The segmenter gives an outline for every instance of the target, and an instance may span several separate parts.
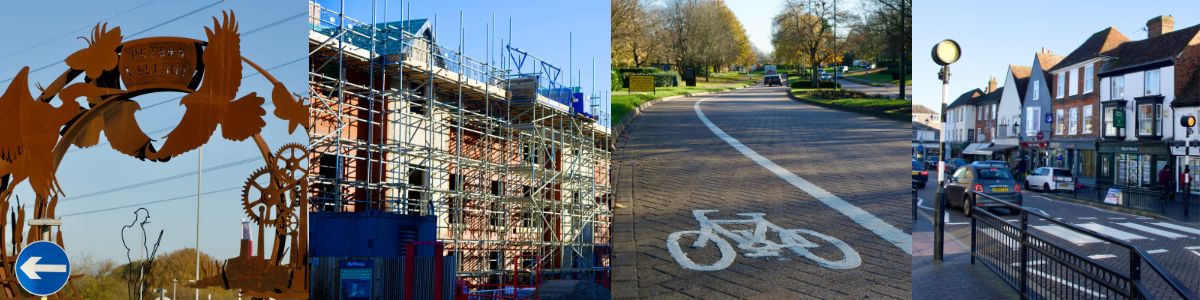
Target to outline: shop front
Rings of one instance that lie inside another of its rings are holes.
[[[1167,145],[1162,142],[1109,142],[1101,143],[1099,149],[1099,172],[1098,183],[1105,185],[1151,189],[1160,189],[1157,173],[1164,168],[1172,168],[1173,157]]]
[[[1096,184],[1096,165],[1097,161],[1096,154],[1097,152],[1095,140],[1085,140],[1083,141],[1074,141],[1054,142],[1050,143],[1050,148],[1047,152],[1047,166],[1067,169],[1071,170],[1074,177],[1077,183],[1088,185],[1092,185]]]

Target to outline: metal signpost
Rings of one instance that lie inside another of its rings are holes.
[[[944,211],[943,182],[945,178],[945,133],[939,139],[938,177],[934,215],[934,261],[943,261],[944,242],[944,226],[945,221],[943,217]],[[933,47],[931,54],[935,62],[942,67],[938,75],[942,83],[941,108],[941,118],[944,123],[947,106],[948,85],[950,75],[949,66],[960,58],[961,50],[957,42],[947,39],[940,42]]]
[[[17,280],[21,287],[31,294],[39,296],[48,296],[56,293],[65,286],[70,275],[70,262],[64,250],[56,244],[46,241],[37,241],[30,244],[19,252],[15,263],[18,267],[16,274]]]

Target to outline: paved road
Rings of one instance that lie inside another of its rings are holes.
[[[1038,192],[1026,191],[1022,194],[1026,206],[1041,211],[1058,220],[1077,225],[1129,242],[1143,250],[1148,252],[1193,291],[1200,291],[1200,229],[1193,224],[1126,214],[1054,199],[1067,194],[1044,195]],[[1047,221],[1030,218],[1031,233],[1087,257],[1092,261],[1111,269],[1123,272],[1128,269],[1128,252],[1122,248],[1067,230]],[[963,216],[958,208],[948,213],[947,234],[965,244],[965,251],[969,251],[970,231],[970,219]],[[920,210],[923,218],[931,218],[935,188],[931,186],[919,191]],[[1011,224],[1019,224],[1019,216],[1006,214],[1001,210],[998,215]],[[947,243],[947,253],[953,253],[952,248],[960,248]],[[1144,271],[1145,277],[1153,276]]]
[[[843,87],[847,89],[860,91],[869,94],[878,94],[890,97],[897,97],[899,94],[898,87],[894,85],[878,86],[865,85],[842,79],[837,80]],[[907,97],[911,97],[911,86],[906,86],[905,94]]]
[[[789,100],[785,88],[752,87],[709,98],[696,97],[657,103],[631,124],[617,144],[618,204],[614,225],[614,299],[711,298],[824,299],[867,298],[910,298],[911,253],[909,183],[899,179],[907,177],[910,129],[908,124],[813,106]],[[751,241],[753,225],[722,223],[718,220],[740,220],[752,218],[738,213],[761,213],[764,220],[785,229],[807,229],[813,231],[769,231],[764,237],[770,242],[740,245],[735,236]],[[726,231],[713,229],[712,240],[695,249],[695,241],[704,234],[694,213],[699,210],[717,210],[704,215]],[[800,239],[815,243],[809,247],[772,248],[787,239],[801,244]],[[722,256],[717,240],[725,240],[734,254]],[[815,260],[799,255],[795,250],[813,253]],[[670,253],[674,244],[678,254]]]

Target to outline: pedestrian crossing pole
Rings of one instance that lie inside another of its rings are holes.
[[[938,262],[943,261],[944,243],[944,228],[945,224],[944,211],[943,182],[945,178],[945,141],[946,135],[944,131],[939,140],[938,180],[935,198],[933,224],[934,222],[934,238],[933,261]],[[949,79],[950,75],[949,66],[960,58],[961,50],[956,41],[950,39],[946,39],[934,45],[931,55],[934,61],[942,67],[938,75],[942,83],[941,106],[941,120],[946,123],[946,115]],[[947,126],[943,126],[943,132]]]
[[[1193,144],[1189,137],[1193,132],[1193,128],[1196,124],[1196,120],[1195,116],[1190,115],[1186,115],[1181,118],[1180,123],[1186,129],[1184,148],[1185,146],[1184,173],[1183,179],[1179,184],[1183,193],[1184,218],[1188,217],[1190,213],[1190,205],[1189,201],[1191,190],[1191,186],[1190,169],[1188,165],[1190,158],[1190,148]]]

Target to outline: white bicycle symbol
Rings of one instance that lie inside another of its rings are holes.
[[[809,259],[824,267],[834,269],[852,269],[861,265],[861,256],[852,247],[839,239],[807,229],[785,229],[764,219],[765,213],[741,213],[737,215],[750,218],[738,220],[711,220],[705,215],[718,210],[693,210],[694,216],[700,225],[700,229],[674,232],[667,237],[667,247],[670,253],[681,266],[687,269],[702,271],[714,271],[726,268],[733,263],[737,255],[730,242],[721,237],[724,236],[736,242],[739,249],[743,250],[746,257],[779,256],[784,248],[790,249],[798,255]],[[696,235],[696,240],[690,247],[698,249],[707,246],[709,241],[713,241],[720,253],[720,259],[710,265],[700,265],[688,257],[680,245],[680,239],[686,235]],[[831,261],[813,254],[809,249],[821,246],[804,238],[801,233],[816,237],[831,244],[843,253],[843,258],[838,261]],[[724,228],[721,224],[744,225],[754,225],[754,230],[731,230]],[[779,243],[767,239],[768,229],[778,233]]]

